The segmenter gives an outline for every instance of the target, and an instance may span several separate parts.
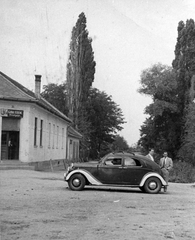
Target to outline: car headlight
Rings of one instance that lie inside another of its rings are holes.
[[[67,173],[71,171],[72,171],[73,167],[73,163],[71,163],[68,167],[67,169]]]

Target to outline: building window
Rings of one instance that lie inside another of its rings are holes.
[[[53,124],[53,149],[55,146],[55,124]]]
[[[49,133],[49,137],[48,142],[49,140],[48,144],[48,148],[50,148],[51,136],[51,124],[50,122],[48,126],[49,130],[48,128]]]
[[[79,151],[78,146],[78,142],[73,141],[73,158],[74,160],[78,160],[79,156],[79,154],[77,153],[79,153],[78,149]]]
[[[58,144],[59,134],[59,126],[57,126],[57,139],[56,148],[58,148]]]
[[[40,123],[40,145],[42,148],[43,144],[42,146],[43,138],[43,120],[41,120]]]
[[[37,146],[37,119],[35,116],[34,129],[34,146]]]
[[[80,159],[79,158],[79,145],[77,141],[76,143],[76,160]]]
[[[64,146],[64,128],[62,128],[62,150]]]
[[[73,159],[76,160],[76,142],[73,142]]]

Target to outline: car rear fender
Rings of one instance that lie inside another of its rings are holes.
[[[150,173],[149,173],[145,175],[144,176],[141,181],[140,183],[140,187],[144,187],[142,186],[144,185],[146,180],[151,177],[156,177],[161,180],[162,185],[164,186],[168,185],[167,184],[163,178],[162,176],[161,176],[157,173],[152,172]]]
[[[77,170],[74,170],[67,174],[65,178],[65,181],[68,181],[72,175],[78,173],[83,175],[89,182],[90,183],[94,185],[102,185],[102,183],[92,176],[88,171],[80,169],[75,169]]]

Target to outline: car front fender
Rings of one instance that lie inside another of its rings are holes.
[[[86,178],[89,182],[90,183],[93,185],[101,185],[103,184],[99,181],[88,172],[88,171],[80,169],[75,169],[77,170],[74,170],[69,173],[65,176],[64,177],[65,181],[68,181],[73,174],[79,174],[77,173],[81,174],[86,177]]]
[[[145,175],[144,176],[141,181],[140,183],[140,187],[144,187],[142,186],[144,185],[146,180],[151,177],[156,177],[161,180],[161,182],[163,186],[167,186],[167,184],[163,178],[162,176],[161,176],[157,173],[152,172],[150,173],[149,173]]]

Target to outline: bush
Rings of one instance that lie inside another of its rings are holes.
[[[170,173],[170,177],[169,181],[171,182],[182,183],[194,183],[195,181],[195,169],[192,164],[186,162],[182,162],[181,161],[174,163],[174,164],[173,168]]]

